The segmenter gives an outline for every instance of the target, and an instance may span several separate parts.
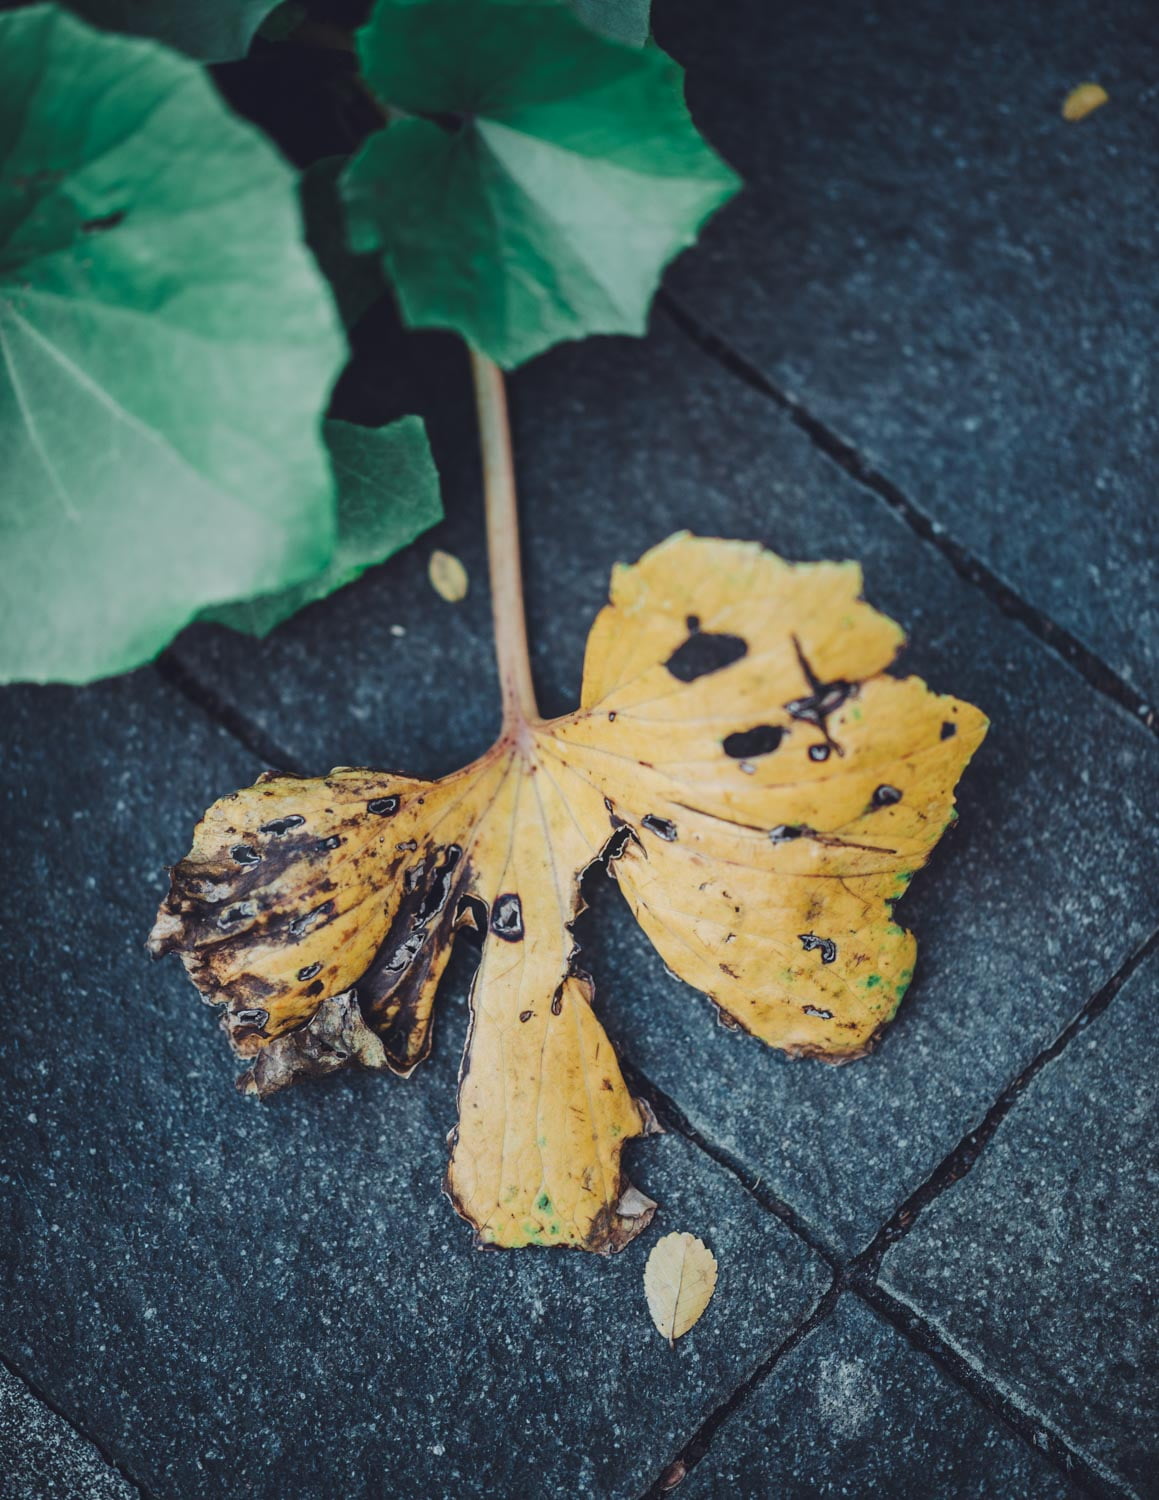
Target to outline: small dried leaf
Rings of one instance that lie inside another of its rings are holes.
[[[469,584],[468,575],[462,562],[455,556],[440,549],[435,549],[431,555],[428,568],[429,579],[436,592],[446,601],[452,603],[461,602],[467,595]]]
[[[1103,87],[1096,83],[1086,82],[1073,89],[1067,96],[1062,108],[1063,118],[1072,122],[1079,121],[1109,101],[1109,96]]]
[[[717,1279],[717,1262],[711,1251],[694,1235],[685,1232],[668,1234],[657,1242],[650,1253],[644,1272],[644,1287],[649,1309],[655,1326],[671,1345],[700,1319],[713,1295]]]

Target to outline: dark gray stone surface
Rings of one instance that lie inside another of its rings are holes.
[[[904,666],[980,705],[993,719],[991,734],[961,787],[961,821],[899,910],[920,936],[918,977],[879,1053],[845,1068],[786,1060],[749,1038],[722,1031],[704,1000],[669,977],[607,882],[595,882],[596,915],[580,929],[609,1028],[625,1054],[680,1104],[703,1134],[729,1149],[820,1233],[848,1252],[858,1249],[983,1114],[1008,1081],[1049,1042],[1156,925],[1159,892],[1145,880],[1159,845],[1159,748],[1151,736],[963,582],[878,499],[849,481],[774,407],[719,369],[660,318],[648,342],[602,340],[549,356],[513,382],[535,665],[545,712],[575,705],[586,630],[605,597],[610,569],[682,526],[761,540],[793,558],[860,557],[868,596],[912,633]],[[465,606],[443,605],[428,589],[420,555],[406,554],[256,644],[214,629],[185,636],[182,658],[312,770],[363,759],[430,773],[461,764],[484,748],[497,723],[472,433],[458,352],[432,339],[428,379],[450,519],[432,538],[467,558],[475,587]],[[393,368],[389,349],[358,371],[359,416],[394,414],[376,372]]]
[[[708,1452],[677,1491],[682,1500],[770,1500],[808,1500],[822,1496],[936,1497],[940,1500],[990,1500],[998,1495],[1033,1500],[1078,1494],[995,1417],[976,1404],[927,1357],[858,1300],[842,1296],[834,1313],[788,1354],[719,1429]]]
[[[440,1192],[464,1014],[466,958],[455,966],[435,1058],[406,1083],[366,1075],[293,1090],[262,1107],[236,1093],[223,1038],[177,964],[149,965],[142,946],[163,883],[161,865],[184,847],[193,821],[208,798],[254,775],[254,761],[149,672],[84,691],[19,689],[6,693],[5,846],[11,869],[2,960],[8,1000],[0,1056],[4,1080],[0,1204],[6,1235],[0,1308],[1,1349],[155,1496],[316,1498],[460,1494],[636,1496],[661,1462],[804,1317],[829,1283],[827,1268],[705,1155],[674,1135],[639,1144],[632,1177],[663,1204],[652,1231],[621,1256],[480,1253]],[[643,1260],[658,1233],[675,1227],[700,1233],[720,1258],[720,1289],[701,1325],[672,1353],[651,1327],[642,1292]]]
[[[657,39],[689,67],[689,99],[697,122],[746,180],[747,188],[712,224],[696,253],[682,258],[669,285],[697,315],[870,458],[947,531],[1155,701],[1159,686],[1156,490],[1159,485],[1159,405],[1155,398],[1156,256],[1154,144],[1159,135],[1159,33],[1151,0],[1023,5],[984,0],[956,9],[884,0],[754,5],[744,0],[667,0],[656,7]],[[1070,88],[1091,78],[1107,87],[1110,103],[1080,123],[1065,123],[1059,111]]]
[[[991,1371],[1022,1405],[1064,1429],[1093,1463],[1104,1465],[1144,1494],[1154,1494],[1159,1455],[1154,1416],[1159,1405],[1159,1341],[1156,1337],[1155,1289],[1159,1276],[1155,1215],[1159,1168],[1155,1147],[1157,1049],[1159,1045],[1159,955],[1153,955],[1135,972],[1105,1011],[1032,1081],[971,1173],[940,1196],[907,1237],[886,1255],[881,1279],[898,1296],[926,1315],[965,1356]]]
[[[24,1384],[0,1364],[0,1500],[136,1500],[137,1491],[127,1484],[86,1439],[33,1395]]]

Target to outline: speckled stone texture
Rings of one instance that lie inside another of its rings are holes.
[[[702,320],[859,449],[947,532],[1156,702],[1159,686],[1156,490],[1159,418],[1153,379],[1159,218],[1155,210],[1154,144],[1159,135],[1159,33],[1151,0],[1019,5],[1003,0],[915,7],[904,0],[838,0],[834,3],[667,0],[654,8],[658,41],[688,63],[693,115],[748,185],[671,278],[674,293]],[[1060,109],[1069,89],[1090,78],[1105,85],[1111,102],[1079,123],[1064,122]]]
[[[21,1380],[0,1364],[0,1500],[106,1500],[135,1500],[137,1492],[117,1474],[95,1447],[31,1393]]]
[[[998,1495],[1026,1500],[1053,1500],[1078,1493],[995,1418],[974,1403],[924,1355],[856,1298],[842,1296],[833,1315],[796,1346],[717,1433],[708,1454],[677,1491],[682,1500],[812,1500],[819,1496],[936,1496],[940,1500],[991,1500]]]
[[[1155,1147],[1157,1049],[1159,1045],[1159,955],[1154,954],[1130,978],[1112,1004],[1029,1084],[972,1172],[940,1197],[903,1242],[885,1256],[882,1281],[895,1293],[927,1316],[967,1357],[994,1370],[1022,1403],[1074,1436],[1088,1457],[1145,1494],[1155,1494],[1155,1414],[1159,1406],[1159,1341],[1156,1337],[1155,1285],[1159,1280],[1155,1217],[1159,1170]]]

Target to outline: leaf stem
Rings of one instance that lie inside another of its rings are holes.
[[[475,391],[483,466],[487,540],[495,647],[503,701],[503,733],[518,733],[528,725],[540,722],[530,667],[521,568],[516,487],[505,387],[502,373],[492,361],[472,348],[469,352]]]

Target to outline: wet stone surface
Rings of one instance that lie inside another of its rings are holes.
[[[747,189],[712,223],[696,253],[682,259],[669,284],[688,309],[877,465],[918,506],[1033,604],[1078,637],[1154,703],[1159,695],[1159,599],[1155,574],[1159,412],[1154,397],[1155,264],[1159,235],[1154,203],[1154,141],[1159,132],[1159,34],[1149,0],[1021,6],[985,0],[959,12],[886,0],[842,0],[822,8],[801,0],[772,6],[673,0],[656,8],[657,40],[689,65],[689,103],[699,124],[745,179]],[[1105,85],[1111,102],[1077,124],[1063,120],[1060,108],[1070,89],[1090,78]]]
[[[1144,1494],[1155,1493],[1154,1415],[1159,1399],[1159,1361],[1154,1336],[1159,1257],[1154,1231],[1154,1208],[1159,1169],[1154,1147],[1156,1104],[1155,1056],[1159,1041],[1159,957],[1153,954],[1132,976],[1110,1006],[1031,1082],[970,1174],[940,1197],[903,1241],[886,1255],[881,1279],[893,1292],[923,1313],[969,1358],[999,1372],[1004,1385],[1026,1406],[1071,1435],[1086,1456]]]
[[[5,1150],[0,1189],[6,1236],[0,1311],[4,1353],[154,1496],[350,1497],[392,1495],[577,1493],[635,1497],[654,1471],[809,1312],[830,1281],[827,1268],[705,1155],[673,1135],[639,1143],[629,1168],[637,1185],[662,1203],[652,1230],[621,1256],[480,1253],[441,1193],[470,963],[465,949],[454,966],[433,1060],[406,1082],[365,1075],[298,1087],[262,1106],[239,1095],[217,1023],[173,961],[150,965],[142,946],[163,883],[161,871],[213,789],[257,770],[250,758],[147,671],[120,682],[83,690],[11,690],[4,772],[8,853],[29,878],[9,893],[3,964],[13,1004],[0,1042]],[[698,1232],[721,1261],[720,1291],[698,1328],[673,1353],[654,1331],[643,1300],[642,1269],[650,1243],[670,1228]]]
[[[1002,1421],[977,1405],[924,1354],[858,1300],[845,1295],[832,1315],[791,1351],[717,1432],[712,1448],[677,1490],[682,1500],[715,1500],[723,1495],[748,1500],[808,1500],[823,1495],[937,1496],[941,1500],[977,1500],[998,1495],[1050,1500],[1080,1493],[1009,1431]]]

